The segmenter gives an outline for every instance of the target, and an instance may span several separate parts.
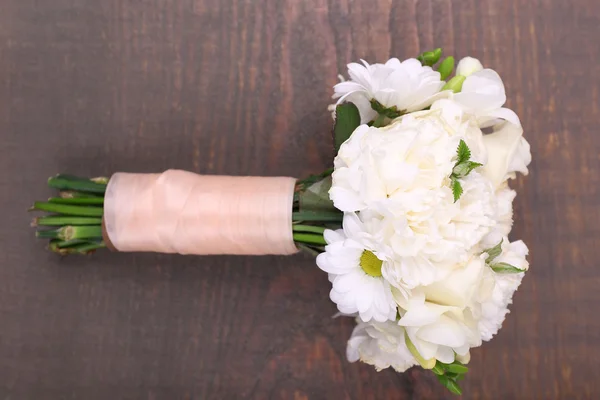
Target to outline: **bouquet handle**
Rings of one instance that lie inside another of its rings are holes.
[[[200,175],[182,170],[169,170],[158,174],[116,173],[109,180],[104,201],[103,236],[108,246],[120,251],[130,252],[141,251],[203,255],[230,254],[239,255],[292,254],[298,251],[292,236],[292,214],[294,191],[296,179],[288,177],[252,177]]]

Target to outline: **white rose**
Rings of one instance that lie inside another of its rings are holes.
[[[453,99],[463,107],[465,111],[475,116],[480,126],[485,127],[494,125],[498,119],[501,119],[509,121],[516,125],[520,125],[520,121],[517,115],[512,110],[502,107],[506,101],[505,89],[500,76],[493,70],[487,68],[469,75],[464,82],[460,92],[453,95]]]
[[[412,366],[417,364],[415,359],[407,348],[405,340],[405,330],[393,321],[383,322],[385,323],[375,322],[366,323],[357,318],[357,325],[354,329],[347,345],[347,358],[349,362],[361,361],[374,366],[379,371],[391,367],[398,372],[403,372]]]
[[[475,58],[471,57],[464,57],[458,63],[456,71],[456,75],[464,76],[467,77],[479,71],[483,70],[483,66],[479,60]]]
[[[398,323],[405,328],[410,339],[421,356],[424,360],[436,359],[449,364],[455,360],[455,355],[459,356],[461,361],[468,360],[470,348],[479,346],[481,342],[477,319],[475,318],[473,310],[480,311],[478,300],[482,298],[490,298],[493,287],[493,281],[486,279],[486,273],[489,268],[485,265],[484,257],[477,254],[472,256],[466,264],[457,268],[443,279],[433,284],[413,290],[408,300],[394,292],[396,300],[399,304],[401,317]]]
[[[439,93],[444,84],[440,79],[439,72],[433,71],[431,67],[423,66],[417,59],[409,59],[402,62],[393,57],[384,64],[369,64],[363,60],[363,65],[356,63],[348,64],[348,72],[350,79],[334,86],[334,98],[339,98],[338,104],[345,101],[353,102],[359,109],[362,123],[366,123],[377,118],[377,113],[372,108],[370,103],[372,99],[376,100],[386,108],[397,107],[398,111],[411,112],[424,109],[431,105],[436,99],[449,96],[449,91]]]
[[[483,136],[483,142],[487,150],[488,157],[488,161],[482,169],[482,173],[492,181],[495,186],[499,186],[504,181],[509,178],[514,178],[517,171],[527,176],[528,172],[527,167],[531,161],[531,156],[529,143],[522,136],[523,132],[522,127],[508,122],[503,123],[503,124],[496,126],[494,132]]]

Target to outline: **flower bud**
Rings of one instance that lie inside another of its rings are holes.
[[[475,58],[471,57],[466,57],[461,59],[457,66],[457,70],[456,74],[458,75],[467,77],[479,71],[483,70],[483,66],[479,60]]]

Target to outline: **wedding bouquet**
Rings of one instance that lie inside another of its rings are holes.
[[[393,58],[383,64],[348,64],[349,79],[334,86],[334,146],[337,153],[332,169],[300,181],[290,178],[204,176],[172,169],[161,174],[115,174],[110,178],[85,179],[61,174],[49,179],[49,185],[60,190],[60,195],[32,207],[53,214],[34,219],[38,237],[50,239],[50,249],[60,254],[87,253],[106,246],[119,251],[153,251],[188,254],[294,254],[299,248],[316,255],[317,266],[327,273],[332,286],[330,297],[342,315],[354,317],[357,324],[347,345],[348,361],[360,360],[380,370],[391,367],[400,373],[415,365],[431,370],[452,393],[461,394],[458,382],[466,372],[471,349],[492,338],[500,328],[528,265],[526,244],[507,239],[512,226],[512,202],[516,195],[507,182],[519,172],[525,175],[532,156],[517,114],[503,106],[506,100],[504,85],[498,74],[470,56],[459,61],[453,78],[454,58],[441,59],[441,48],[404,61]]]

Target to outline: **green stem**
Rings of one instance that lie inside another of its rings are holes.
[[[102,217],[103,213],[103,207],[95,207],[77,206],[60,204],[43,202],[35,202],[32,209],[44,211],[54,212],[67,215],[81,216]]]
[[[70,240],[63,240],[53,241],[59,249],[60,248],[68,248],[73,246],[82,244],[86,243],[90,243],[86,240],[80,239],[74,239]]]
[[[56,253],[63,255],[64,255],[75,252],[70,248],[62,248],[58,245],[63,241],[57,240],[51,240],[49,244],[49,250]]]
[[[35,225],[42,226],[53,226],[76,225],[101,225],[102,221],[102,218],[88,217],[81,217],[59,216],[46,216],[44,217],[40,217],[35,219]]]
[[[59,233],[59,238],[64,240],[81,239],[102,238],[102,227],[97,225],[85,226],[73,226],[69,225],[58,229]]]
[[[58,175],[48,179],[48,186],[58,189],[65,190],[71,190],[95,193],[105,193],[107,185],[102,183],[98,183],[88,180],[84,180],[80,178],[73,177],[64,175]]]
[[[87,243],[72,247],[73,250],[78,253],[82,254],[86,254],[98,249],[106,247],[105,243],[103,242],[98,242],[96,243]]]
[[[68,199],[75,198],[104,198],[104,194],[96,194],[81,192],[70,190],[63,190],[59,192],[59,196],[62,198]]]
[[[54,229],[50,230],[46,230],[36,231],[36,237],[39,238],[54,239],[58,239],[59,237],[59,230],[57,229]]]
[[[324,232],[326,228],[317,226],[304,225],[296,224],[297,225],[293,225],[293,231],[296,232],[309,232],[318,233],[322,235],[323,235]]]
[[[325,245],[327,244],[325,240],[322,235],[306,233],[293,233],[293,240],[296,242],[311,244]]]
[[[105,199],[101,197],[92,197],[86,198],[82,197],[70,198],[54,197],[48,199],[48,202],[53,203],[60,204],[83,205],[103,205]]]
[[[384,124],[386,116],[383,114],[379,114],[375,120],[374,121],[372,126],[378,128],[384,126]]]

